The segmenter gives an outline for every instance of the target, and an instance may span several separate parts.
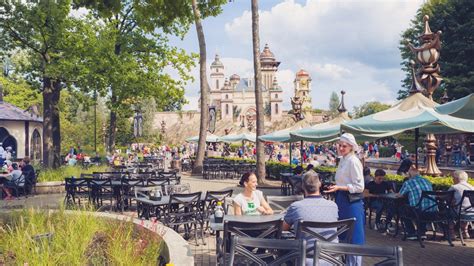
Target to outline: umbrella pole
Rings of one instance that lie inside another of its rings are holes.
[[[416,128],[415,131],[415,164],[417,170],[418,168],[418,148],[419,132],[419,128]]]
[[[292,159],[292,144],[290,141],[289,146],[289,157],[290,167],[291,169]]]
[[[300,156],[301,166],[303,166],[303,140],[301,140],[300,145]]]

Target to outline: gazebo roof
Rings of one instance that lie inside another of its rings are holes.
[[[5,102],[1,101],[3,102],[0,102],[0,121],[4,120],[15,121],[28,121],[41,122],[42,124],[43,120],[42,117],[33,114],[27,111],[21,109],[9,103]]]

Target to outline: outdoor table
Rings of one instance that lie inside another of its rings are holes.
[[[251,222],[257,223],[266,222],[283,218],[285,214],[283,213],[277,213],[279,214],[265,215],[243,215],[239,216],[233,215],[225,215],[222,223],[216,223],[213,215],[210,216],[210,228],[216,232],[216,249],[217,261],[221,260],[223,253],[223,239],[220,235],[220,232],[224,230],[224,222],[227,221]]]
[[[166,196],[162,196],[160,200],[154,200],[143,197],[135,198],[137,202],[137,204],[140,203],[146,206],[146,209],[148,212],[153,208],[160,211],[161,212],[165,210],[165,209],[168,205],[170,201],[170,196],[168,195],[164,195]],[[201,193],[201,197],[200,200],[205,202],[206,198],[206,193]],[[145,218],[149,218],[149,217],[145,217]],[[149,216],[149,212],[148,214],[148,216]]]
[[[393,238],[397,236],[399,232],[399,227],[400,215],[399,211],[400,207],[404,204],[406,199],[404,197],[400,197],[397,193],[392,193],[394,192],[391,193],[381,194],[377,197],[382,200],[384,204],[384,207],[387,211],[387,209],[391,209],[394,211],[393,213],[396,224],[395,223],[396,228],[395,233],[393,234]]]

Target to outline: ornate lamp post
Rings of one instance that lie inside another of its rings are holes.
[[[254,127],[253,122],[253,116],[251,114],[247,114],[246,118],[247,120],[247,129],[250,131],[252,131]]]
[[[134,137],[137,138],[142,136],[143,134],[143,117],[140,110],[137,108],[135,111],[135,115],[133,119]]]
[[[294,118],[296,122],[304,119],[304,116],[302,112],[303,100],[301,99],[297,96],[291,98],[292,110],[294,117]]]
[[[422,43],[420,47],[415,47],[408,42],[408,46],[415,55],[416,60],[421,66],[418,71],[417,75],[413,75],[413,84],[420,85],[424,90],[425,95],[432,100],[433,93],[439,86],[442,80],[440,73],[440,67],[437,62],[440,55],[440,39],[441,31],[434,33],[431,30],[429,26],[429,16],[425,15],[423,18],[424,24],[424,33],[419,38]],[[441,171],[437,167],[435,159],[437,150],[435,134],[427,134],[425,141],[427,150],[427,162],[425,174],[435,176],[441,175]],[[412,91],[415,92],[415,91],[412,87]]]

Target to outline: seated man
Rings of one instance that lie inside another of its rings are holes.
[[[22,174],[22,171],[21,171],[16,163],[13,163],[12,166],[13,170],[9,175],[11,176],[10,180],[6,181],[3,185],[3,190],[6,194],[5,200],[9,200],[13,199],[12,191],[11,187],[13,187],[16,185],[22,186],[24,185],[24,181],[20,183],[18,181],[20,178]]]
[[[321,183],[318,174],[314,172],[308,172],[303,176],[302,187],[305,197],[303,200],[297,201],[291,204],[288,208],[286,215],[285,214],[282,230],[288,231],[293,225],[296,225],[299,220],[325,222],[334,222],[338,220],[338,208],[335,202],[324,199],[320,194]],[[314,231],[323,234],[329,229],[316,229],[315,227]],[[336,231],[334,229],[329,231]]]
[[[412,156],[404,158],[401,163],[400,166],[397,171],[397,174],[400,175],[404,173],[407,173],[412,165],[413,165],[413,161],[415,160],[415,156],[413,154]]]
[[[376,230],[382,228],[380,221],[382,213],[384,209],[384,204],[382,200],[378,199],[381,194],[385,194],[389,192],[393,192],[391,185],[387,182],[383,180],[386,174],[384,170],[378,168],[375,172],[375,176],[374,180],[369,182],[366,186],[364,192],[365,196],[369,198],[369,207],[376,210],[375,224],[374,229]],[[391,210],[387,208],[387,213],[385,229],[390,222],[393,215]]]
[[[468,174],[464,171],[458,170],[453,173],[453,181],[454,185],[449,188],[449,191],[454,190],[454,200],[453,205],[455,205],[454,211],[455,209],[456,213],[459,209],[459,204],[461,204],[463,209],[468,208],[472,205],[471,204],[468,198],[465,198],[462,204],[461,201],[464,190],[474,190],[474,186],[468,183]],[[468,224],[465,222],[461,222],[460,227],[464,238],[470,238],[468,231]],[[454,228],[453,224],[450,224],[451,236],[455,236],[454,232]]]
[[[408,172],[409,180],[403,183],[402,187],[399,192],[399,196],[408,196],[409,205],[412,207],[419,207],[421,211],[431,211],[426,208],[430,208],[432,206],[432,202],[426,198],[422,201],[420,206],[417,206],[420,200],[423,191],[433,191],[432,184],[426,179],[421,176],[419,172],[413,164]],[[417,237],[413,223],[410,219],[405,218],[401,220],[404,223],[407,234],[407,239],[412,240],[417,240]],[[426,223],[421,223],[419,229],[417,229],[421,231],[422,238],[427,238],[424,235],[426,231]],[[431,210],[435,212],[435,209]]]

